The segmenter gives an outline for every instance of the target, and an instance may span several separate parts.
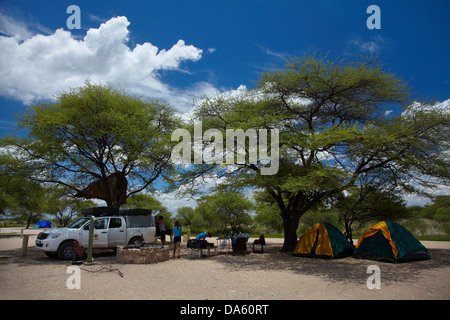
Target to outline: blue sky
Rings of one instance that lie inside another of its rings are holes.
[[[15,122],[14,113],[24,110],[26,106],[41,99],[50,99],[55,95],[74,86],[80,86],[87,80],[95,82],[110,81],[133,94],[165,99],[181,112],[188,112],[192,107],[193,101],[227,91],[235,90],[243,85],[251,89],[261,72],[282,67],[289,56],[301,56],[316,50],[332,59],[338,58],[357,59],[359,55],[380,54],[387,69],[409,82],[418,99],[428,98],[441,102],[450,98],[450,66],[448,62],[450,49],[450,0],[419,1],[343,0],[337,1],[269,0],[198,0],[180,1],[144,0],[124,1],[0,0],[0,135],[10,132]],[[365,24],[370,15],[366,11],[369,5],[377,5],[381,11],[381,29],[369,30]],[[81,29],[68,29],[66,22],[70,15],[65,10],[72,4],[78,5],[81,11]]]
[[[251,88],[262,71],[282,67],[289,56],[300,56],[315,50],[332,58],[357,59],[359,54],[380,54],[388,70],[409,81],[418,98],[429,98],[441,101],[449,99],[450,85],[448,55],[450,51],[450,23],[448,17],[450,2],[446,0],[418,1],[382,1],[378,0],[308,1],[292,0],[270,1],[265,0],[195,1],[80,1],[48,1],[0,0],[0,31],[3,37],[16,37],[20,43],[39,34],[50,39],[57,29],[62,28],[78,41],[82,41],[89,29],[97,29],[112,18],[122,16],[129,22],[126,46],[132,51],[137,45],[148,43],[160,50],[170,50],[179,40],[202,51],[201,57],[196,59],[181,56],[176,67],[156,69],[150,72],[167,90],[164,94],[186,100],[184,104],[179,106],[177,101],[169,101],[182,111],[187,111],[193,100],[219,92],[237,89],[241,84]],[[25,61],[2,54],[0,74],[3,88],[0,93],[0,134],[5,133],[14,122],[14,113],[23,110],[29,103],[50,97],[71,85],[80,85],[88,79],[101,79],[101,75],[92,76],[85,70],[78,75],[76,70],[72,70],[78,79],[62,83],[67,77],[63,72],[68,66],[61,63],[50,68],[47,63],[41,79],[25,84],[27,78],[37,74],[32,68],[39,69],[40,59],[31,52],[27,52],[31,56]],[[68,29],[66,23],[68,16],[65,9],[72,4],[78,5],[81,11],[81,30]],[[368,30],[366,22],[370,15],[365,12],[370,4],[377,4],[381,11],[381,29]],[[129,81],[119,86],[142,95],[153,95],[151,84],[134,84]],[[60,75],[53,86],[47,85],[58,67]],[[31,64],[29,74],[25,71],[14,73],[18,65],[25,66]],[[49,54],[56,54],[64,47],[56,41],[55,46]],[[104,77],[109,81],[121,82],[118,77]],[[78,59],[75,53],[67,61]],[[2,43],[2,51],[10,44]],[[60,54],[71,56],[70,51]],[[23,49],[12,57],[19,56]],[[157,97],[165,98],[163,93]],[[140,85],[140,89],[133,88]]]

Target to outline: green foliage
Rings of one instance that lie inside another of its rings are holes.
[[[250,214],[250,212],[253,208],[253,203],[240,193],[232,192],[221,192],[217,192],[207,196],[203,196],[198,202],[198,205],[195,211],[194,225],[205,228],[198,231],[219,232],[227,232],[231,231],[234,233],[249,231],[245,229],[252,221]]]
[[[297,229],[321,221],[338,224],[337,214],[351,214],[363,222],[371,219],[399,217],[406,213],[396,191],[426,195],[423,191],[440,183],[448,183],[449,115],[445,111],[431,109],[427,104],[420,102],[411,103],[409,87],[394,74],[388,73],[377,59],[369,58],[359,61],[331,60],[314,55],[289,60],[284,69],[261,74],[255,89],[235,95],[224,95],[204,100],[195,108],[195,120],[202,120],[204,130],[219,129],[226,145],[226,129],[279,129],[279,170],[272,176],[261,175],[261,169],[268,165],[259,158],[257,163],[235,163],[231,168],[221,164],[202,164],[184,168],[174,177],[177,168],[170,162],[172,148],[177,142],[171,141],[171,133],[178,128],[192,129],[192,124],[183,124],[166,103],[156,100],[145,100],[128,95],[110,85],[100,86],[89,84],[59,95],[54,102],[43,102],[31,106],[19,116],[18,129],[26,129],[27,137],[6,137],[1,140],[0,213],[26,213],[29,224],[46,210],[62,212],[59,208],[44,207],[43,203],[53,201],[46,188],[53,184],[64,186],[72,196],[94,181],[119,173],[127,178],[127,205],[162,209],[164,220],[169,223],[170,213],[153,198],[137,194],[142,191],[152,191],[157,180],[165,178],[166,185],[175,188],[183,184],[191,184],[183,190],[193,193],[202,187],[201,178],[221,177],[220,190],[201,198],[194,210],[180,209],[178,216],[195,231],[241,231],[253,223],[249,211],[256,210],[255,223],[268,225],[267,231],[283,231],[285,239],[282,251],[291,251],[297,242]],[[448,197],[435,198],[433,204],[423,208],[413,208],[409,212],[421,219],[436,219],[448,230],[449,218]],[[246,187],[265,191],[255,195],[256,207],[238,192]],[[105,200],[108,205],[118,206],[122,204],[109,188]],[[402,113],[388,115],[386,111],[394,106],[401,108]],[[362,177],[370,182],[367,186],[361,183]],[[343,191],[348,191],[349,196],[342,199]],[[214,142],[203,141],[204,148]]]
[[[171,218],[172,214],[160,201],[156,199],[149,194],[142,193],[138,194],[134,194],[127,199],[127,203],[121,207],[130,209],[135,208],[150,209],[159,211],[157,215],[163,217],[166,228],[172,228],[174,224]]]
[[[141,193],[139,194],[135,194],[131,196],[127,199],[127,203],[122,206],[124,208],[129,208],[127,209],[136,208],[150,209],[159,210],[167,210],[167,208],[163,206],[161,202],[149,194]]]
[[[55,217],[54,221],[55,221],[54,225],[59,226],[65,226],[69,224],[72,220],[81,216],[82,209],[96,206],[95,202],[88,200],[77,198],[70,197],[67,188],[61,187],[56,187],[55,186],[46,188],[46,197],[42,200],[44,204],[46,214],[54,215]]]
[[[433,198],[432,203],[428,204],[423,207],[417,206],[407,208],[413,218],[407,223],[411,223],[411,228],[418,230],[419,235],[439,235],[443,233],[450,235],[450,196],[446,195],[441,195]]]
[[[211,205],[206,202],[198,202],[196,207],[194,211],[194,215],[191,226],[193,232],[198,233],[205,232],[205,231],[213,233],[220,232],[222,231],[222,226],[214,210]]]
[[[283,230],[283,224],[279,208],[276,203],[274,199],[265,191],[254,191],[255,208],[255,212],[254,221],[265,233],[270,232],[276,232],[281,233]]]
[[[244,92],[238,95],[226,95],[207,99],[196,108],[195,115],[198,120],[202,120],[204,129],[215,128],[221,130],[224,137],[227,129],[279,129],[280,163],[278,172],[272,176],[259,175],[263,164],[237,164],[233,170],[226,170],[220,165],[198,166],[186,175],[188,181],[193,181],[200,175],[216,172],[231,189],[253,187],[265,189],[277,204],[282,218],[285,237],[283,251],[291,251],[297,240],[296,232],[301,217],[321,203],[329,202],[343,191],[354,186],[361,175],[370,175],[391,182],[398,190],[421,193],[424,188],[433,186],[428,177],[433,177],[441,182],[448,181],[448,161],[444,153],[448,148],[448,114],[427,108],[426,104],[417,102],[411,105],[409,87],[394,74],[388,73],[377,59],[370,58],[359,61],[328,61],[314,55],[291,59],[283,70],[261,74],[255,90]],[[387,116],[386,109],[394,107],[404,108],[404,114]]]
[[[193,230],[195,227],[194,223],[195,215],[195,208],[185,206],[177,209],[177,214],[176,218],[182,226],[183,226],[187,229],[189,229]]]
[[[39,220],[41,216],[45,211],[46,207],[46,200],[48,200],[48,194],[43,186],[35,182],[27,180],[22,171],[16,172],[17,169],[21,167],[21,163],[17,161],[7,154],[1,152],[0,157],[0,214],[13,217],[17,220],[24,222],[27,228]]]
[[[18,128],[27,130],[27,138],[13,137],[3,138],[1,143],[16,159],[20,159],[27,167],[27,178],[42,182],[56,183],[70,188],[75,195],[93,181],[106,178],[112,174],[119,172],[128,179],[127,197],[146,189],[151,191],[153,182],[160,177],[170,175],[173,169],[170,160],[172,143],[170,139],[171,132],[180,125],[180,121],[174,114],[174,110],[165,103],[155,100],[143,100],[137,97],[130,96],[110,85],[102,86],[86,83],[85,86],[60,94],[54,102],[43,102],[29,107],[26,111],[19,115]],[[112,188],[107,186],[105,202],[109,205],[120,206],[118,196],[114,194]]]
[[[435,214],[433,217],[434,220],[445,223],[449,223],[450,221],[450,207],[442,207],[437,209]]]
[[[389,181],[384,181],[379,177],[375,181],[371,180],[366,180],[367,177],[361,175],[358,185],[347,190],[346,194],[342,193],[337,199],[335,207],[345,227],[345,234],[349,241],[353,238],[353,231],[362,227],[369,221],[380,221],[384,220],[397,221],[409,217],[410,213],[407,209],[405,204],[401,196],[396,194],[392,187],[386,189],[386,185]]]
[[[436,196],[431,204],[423,206],[425,207],[420,211],[420,216],[426,218],[431,218],[439,222],[447,223],[450,222],[450,196]]]
[[[446,195],[441,195],[433,198],[432,204],[428,204],[423,207],[418,206],[410,207],[409,206],[408,210],[414,218],[420,218],[433,219],[439,222],[450,222],[449,220],[450,200],[450,196]]]
[[[339,219],[337,210],[324,207],[322,207],[314,210],[310,210],[301,217],[299,226],[298,230],[300,235],[304,234],[310,227],[317,223],[322,222],[326,222],[331,224],[336,227],[340,230],[344,230],[344,227],[342,223]]]

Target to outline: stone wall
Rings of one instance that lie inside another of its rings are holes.
[[[148,264],[152,263],[163,262],[169,260],[169,247],[151,246],[132,247],[126,246],[117,246],[116,260],[118,263],[131,264]]]

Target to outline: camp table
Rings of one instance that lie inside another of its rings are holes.
[[[191,248],[192,256],[193,257],[195,257],[196,250],[198,252],[198,256],[200,259],[203,254],[203,250],[207,251],[207,254],[209,258],[211,249],[214,249],[214,254],[217,254],[217,248],[216,246],[212,247],[209,246],[205,248]]]

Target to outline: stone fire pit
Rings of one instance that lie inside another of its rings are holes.
[[[152,245],[144,245],[140,246],[132,245],[128,245],[124,246],[117,246],[116,260],[118,263],[131,264],[148,264],[152,263],[163,262],[169,260],[169,247],[164,247]]]

